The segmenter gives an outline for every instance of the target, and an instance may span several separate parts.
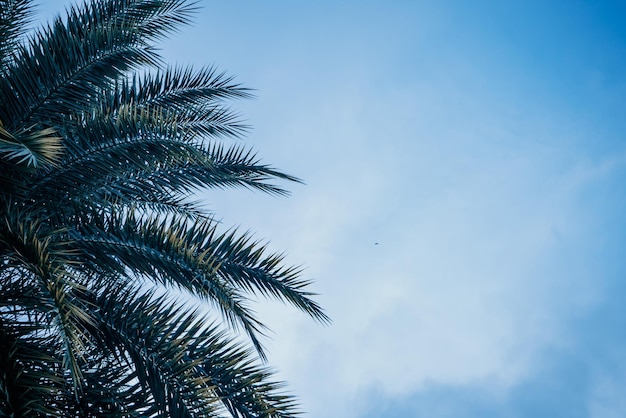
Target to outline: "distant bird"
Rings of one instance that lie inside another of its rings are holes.
[[[379,245],[379,243],[377,242],[375,242],[374,245]]]

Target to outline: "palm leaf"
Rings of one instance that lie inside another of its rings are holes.
[[[4,166],[7,162],[28,167],[36,168],[47,165],[55,165],[59,160],[63,149],[61,139],[52,128],[46,128],[38,130],[31,128],[13,135],[4,128],[0,122],[0,155],[2,155]]]
[[[14,51],[21,41],[27,30],[27,27],[31,20],[33,13],[32,0],[0,0],[0,72],[12,63]]]
[[[164,36],[182,23],[186,22],[193,7],[180,0],[126,1],[114,1],[86,3],[81,7],[70,7],[66,20],[57,17],[53,23],[31,36],[27,47],[21,47],[15,54],[14,64],[7,69],[7,74],[0,81],[0,120],[4,120],[8,127],[22,126],[32,119],[56,121],[74,111],[83,110],[97,91],[111,85],[128,71],[143,65],[156,65],[160,58],[146,41]],[[17,119],[9,118],[9,114],[20,115]]]
[[[126,291],[124,298],[112,297],[110,292],[101,292],[99,306],[105,307],[103,320],[104,330],[111,340],[117,341],[123,346],[138,375],[142,376],[155,402],[161,411],[166,411],[173,416],[217,416],[221,409],[228,411],[234,416],[257,417],[279,417],[296,415],[294,398],[280,392],[283,384],[269,382],[273,374],[269,369],[255,365],[252,352],[234,343],[219,327],[210,324],[195,312],[172,308],[172,302],[165,299],[155,299],[136,291]],[[118,305],[117,300],[128,301],[123,306]]]
[[[270,252],[265,244],[233,229],[221,232],[219,223],[189,196],[199,189],[244,187],[279,196],[288,193],[278,182],[300,180],[261,162],[249,147],[221,143],[223,137],[240,137],[249,130],[226,101],[251,97],[250,91],[213,67],[198,69],[163,65],[153,43],[188,23],[196,2],[183,0],[88,0],[27,35],[32,3],[24,0],[0,0],[0,416],[154,417],[290,417],[298,414],[294,398],[283,393],[283,384],[274,382],[272,371],[260,365],[266,359],[261,339],[267,329],[250,306],[260,296],[290,304],[323,324],[330,321],[308,290],[311,281],[301,278],[301,268],[286,265],[282,254]],[[189,306],[211,309],[223,318],[217,326]],[[233,342],[242,329],[251,347]]]

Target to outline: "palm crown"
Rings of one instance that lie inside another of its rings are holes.
[[[218,138],[240,136],[245,130],[224,101],[248,97],[250,92],[213,68],[164,67],[152,44],[188,21],[196,5],[186,0],[96,0],[67,9],[67,15],[35,31],[27,31],[33,6],[29,0],[0,0],[0,412],[9,416],[179,416],[286,417],[298,413],[294,398],[285,395],[266,367],[258,362],[266,357],[259,339],[265,327],[249,308],[250,297],[259,295],[287,302],[323,323],[329,320],[307,290],[309,282],[301,278],[299,268],[284,265],[281,254],[273,254],[247,234],[219,231],[211,216],[187,199],[192,192],[203,188],[248,187],[274,194],[286,194],[273,180],[299,181],[262,163],[246,147],[224,145]],[[185,302],[186,297],[205,302],[221,313],[228,327],[208,321],[206,316]],[[253,348],[233,342],[233,329],[243,329]]]

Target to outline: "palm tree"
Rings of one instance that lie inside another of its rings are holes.
[[[224,101],[249,97],[250,92],[213,68],[198,69],[165,66],[152,44],[188,22],[196,4],[185,0],[95,0],[67,9],[67,15],[36,30],[29,29],[33,6],[30,0],[0,0],[0,416],[287,417],[299,413],[295,399],[286,393],[264,364],[265,356],[260,339],[266,328],[250,309],[250,301],[260,295],[289,303],[319,321],[329,320],[312,297],[298,267],[285,266],[282,255],[268,252],[266,246],[235,230],[221,231],[217,221],[188,198],[198,189],[244,187],[278,195],[287,193],[272,182],[299,180],[261,163],[247,147],[225,145],[221,137],[240,137],[246,130]],[[224,321],[211,322],[209,312],[218,312]],[[236,331],[242,329],[249,342],[240,343]]]

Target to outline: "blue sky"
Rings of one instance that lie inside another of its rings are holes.
[[[236,224],[270,240],[273,249],[287,250],[291,263],[303,263],[334,323],[322,328],[291,309],[264,303],[258,309],[275,333],[268,343],[271,364],[278,368],[311,417],[363,418],[384,417],[626,417],[626,262],[623,254],[626,242],[626,72],[626,3],[606,1],[292,1],[204,1],[194,24],[161,45],[167,61],[199,66],[214,64],[256,91],[258,99],[234,104],[254,128],[246,140],[269,163],[306,180],[306,186],[294,185],[288,200],[245,191],[208,192],[200,197],[229,225]],[[41,6],[42,19],[68,3],[60,0]]]

